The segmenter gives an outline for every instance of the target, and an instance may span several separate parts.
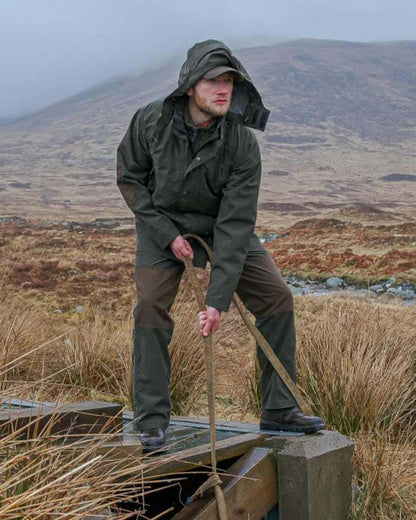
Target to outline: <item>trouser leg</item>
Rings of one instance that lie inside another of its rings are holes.
[[[177,292],[183,270],[182,268],[166,269],[158,267],[136,266],[135,275],[137,294],[137,304],[134,310],[134,322],[132,360],[132,391],[134,414],[134,426],[136,430],[140,430],[157,427],[166,428],[169,423],[171,407],[169,392],[169,385],[171,370],[170,358],[168,348],[173,332],[173,322],[170,316],[169,312]]]
[[[256,325],[271,346],[273,350],[291,377],[295,382],[296,376],[295,351],[296,347],[296,340],[293,305],[293,297],[282,276],[268,253],[264,251],[249,251],[237,288],[237,293],[256,318]],[[275,410],[295,406],[296,402],[273,367],[269,362],[258,345],[257,352],[261,373],[262,410]]]

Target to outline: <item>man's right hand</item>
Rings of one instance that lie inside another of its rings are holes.
[[[221,316],[221,311],[220,311],[213,307],[208,306],[205,311],[198,312],[198,317],[200,329],[202,336],[207,337],[210,333],[214,333],[218,330]]]
[[[193,251],[191,246],[189,242],[181,236],[179,234],[170,244],[171,249],[175,256],[179,260],[183,260],[184,257],[188,257],[192,259],[193,257]]]

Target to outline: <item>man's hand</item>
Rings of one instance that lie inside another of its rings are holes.
[[[209,333],[214,333],[218,330],[220,321],[221,313],[220,311],[213,307],[208,306],[206,311],[202,311],[198,313],[198,317],[200,328],[201,335],[205,337],[209,335]]]
[[[183,260],[183,257],[188,257],[192,259],[193,257],[193,251],[190,243],[186,240],[179,234],[170,244],[171,249],[175,256],[179,260]]]

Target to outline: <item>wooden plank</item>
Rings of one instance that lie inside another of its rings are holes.
[[[259,422],[253,423],[240,422],[217,419],[215,423],[217,427],[226,427],[235,428],[246,429],[250,432],[257,431],[259,430]],[[171,418],[171,424],[176,424],[180,425],[181,423],[190,424],[194,424],[196,428],[198,424],[201,427],[205,427],[209,428],[209,419],[205,418],[189,416],[175,416]]]
[[[211,454],[210,443],[192,448],[176,452],[169,456],[162,456],[159,465],[157,458],[149,462],[149,470],[145,470],[146,475],[160,475],[176,473],[197,468],[203,468],[210,465],[211,459]],[[238,457],[246,453],[250,448],[262,445],[264,439],[263,435],[249,433],[225,439],[216,443],[216,449],[217,461],[220,461]]]
[[[138,434],[123,434],[125,433],[112,435],[108,439],[105,435],[105,440],[101,440],[98,436],[95,449],[94,450],[94,456],[98,455],[102,455],[106,457],[106,460],[111,460],[120,462],[121,464],[125,463],[127,458],[138,457],[142,456],[142,445],[137,435]],[[84,450],[86,445],[90,446],[92,436],[79,437],[81,439],[75,444],[73,443],[68,445],[68,449],[76,451],[77,450]]]
[[[260,520],[278,503],[278,497],[276,463],[272,451],[265,448],[253,448],[228,469],[227,475],[220,475],[223,482],[223,488],[227,511],[228,520],[240,520],[245,519]],[[217,520],[217,505],[212,490],[207,496],[197,499],[174,516],[172,520]]]
[[[135,435],[127,434],[131,439],[128,446],[123,440],[117,447],[117,439],[107,451],[108,442],[104,444],[101,452],[104,456],[102,460],[96,464],[98,469],[101,465],[106,472],[111,466],[116,470],[122,469],[126,470],[124,477],[120,477],[120,481],[128,478],[140,468],[141,474],[147,480],[151,477],[161,477],[189,471],[209,472],[211,460],[210,444],[206,444],[169,454],[161,450],[145,457],[140,454],[141,446]],[[254,446],[261,446],[264,437],[260,435],[246,434],[226,439],[216,443],[217,461],[239,457],[247,452]]]
[[[301,432],[275,431],[261,431],[258,423],[247,423],[232,421],[220,421],[222,420],[216,422],[216,430],[220,431],[240,433],[259,433],[271,436],[286,436],[296,437],[306,435]],[[177,417],[171,420],[171,425],[183,425],[190,426],[201,429],[209,429],[209,424],[208,419],[188,417]]]
[[[121,405],[96,401],[87,401],[75,403],[66,403],[54,406],[44,404],[31,408],[0,410],[0,433],[15,431],[25,427],[24,436],[35,436],[45,429],[51,434],[61,434],[82,435],[90,433],[118,431],[122,429]]]
[[[182,426],[170,425],[167,431],[167,444],[177,443],[182,440],[189,438],[193,438],[197,439],[201,434],[200,430],[196,430],[191,426]]]
[[[142,463],[142,445],[138,438],[137,434],[123,434],[112,435],[109,440],[105,435],[104,439],[96,436],[96,441],[91,447],[91,443],[94,437],[88,436],[81,436],[76,442],[72,442],[64,445],[61,449],[74,456],[77,455],[87,447],[91,457],[102,456],[101,460],[97,462],[97,471],[98,475],[102,471],[107,473],[111,467],[112,472],[132,469],[133,473]],[[128,478],[128,472],[125,477]]]
[[[8,398],[0,396],[0,405],[6,409],[7,407],[16,408],[33,408],[38,407],[36,408],[47,406],[56,406],[57,402],[42,402],[31,400],[27,400],[19,398]]]

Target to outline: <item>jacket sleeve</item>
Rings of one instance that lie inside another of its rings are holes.
[[[159,212],[153,203],[151,194],[148,188],[149,175],[152,169],[152,160],[144,134],[143,128],[145,124],[143,110],[141,108],[134,116],[117,150],[117,184],[127,204],[135,215],[136,219],[146,232],[158,243],[161,248],[166,248],[174,238],[180,234],[173,222],[166,216]]]
[[[250,240],[255,226],[257,211],[257,205],[261,172],[261,161],[259,148],[257,140],[253,132],[248,130],[248,138],[245,143],[240,142],[230,173],[228,181],[224,189],[218,215],[214,229],[214,265],[212,269],[206,300],[207,306],[211,306],[221,311],[227,311],[229,307],[245,262]]]

